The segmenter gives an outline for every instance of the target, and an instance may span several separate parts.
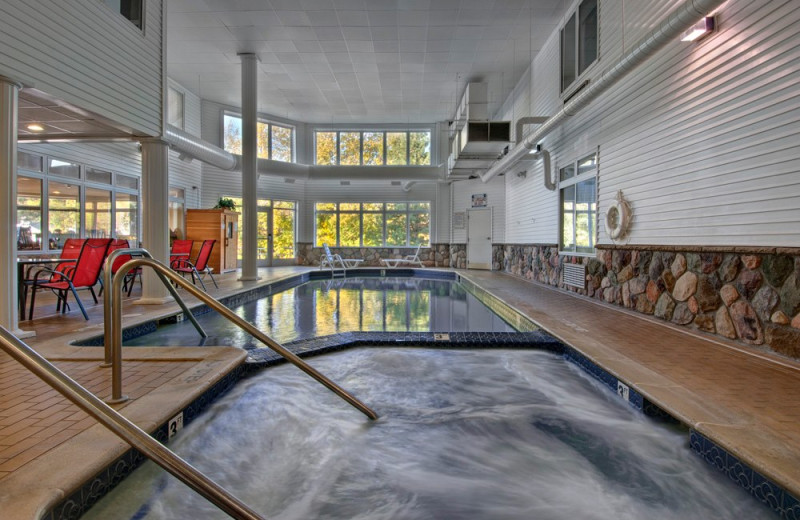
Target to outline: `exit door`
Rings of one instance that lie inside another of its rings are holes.
[[[492,262],[492,212],[491,208],[482,208],[480,209],[471,209],[467,211],[467,225],[468,229],[467,248],[467,268],[472,269],[484,269],[491,270]]]

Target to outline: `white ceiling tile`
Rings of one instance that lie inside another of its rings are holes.
[[[319,43],[322,48],[324,52],[347,52],[348,50],[345,41],[341,40],[337,40],[335,41],[320,41]]]
[[[371,27],[371,31],[373,40],[377,41],[386,40],[399,40],[398,32],[398,28],[395,26],[390,27],[386,26],[384,27]]]
[[[420,27],[398,26],[398,39],[403,40],[426,40],[428,32],[427,27]]]
[[[296,41],[294,43],[297,51],[302,53],[307,52],[313,53],[316,52],[322,52],[322,49],[318,41]]]
[[[398,19],[396,11],[368,11],[369,22],[371,27],[392,26],[397,26],[397,21]]]
[[[369,27],[351,26],[341,27],[342,32],[346,41],[367,41],[371,42],[372,38],[371,32]]]
[[[276,11],[278,17],[284,26],[310,26],[311,24],[310,20],[306,13],[302,11],[278,10],[280,11]]]
[[[372,41],[348,41],[347,44],[348,48],[351,53],[361,53],[374,52],[374,49]]]
[[[341,10],[337,11],[338,19],[341,26],[356,26],[361,27],[370,25],[367,11]]]
[[[456,100],[468,80],[488,81],[494,104],[501,104],[529,65],[534,53],[552,36],[567,5],[561,0],[169,0],[167,64],[169,77],[209,100],[237,106],[241,72],[237,52],[257,52],[260,58],[259,95],[266,96],[260,107],[270,108],[283,117],[295,117],[302,121],[359,121],[390,122],[443,120],[452,116]]]
[[[329,41],[344,40],[344,37],[340,27],[336,26],[337,27],[313,27],[317,35],[319,40],[324,41]]]
[[[317,10],[315,11],[308,11],[307,15],[312,25],[317,27],[328,26],[339,26],[339,21],[335,10]]]
[[[399,52],[399,41],[395,40],[377,40],[373,42],[374,52],[377,53],[384,53]]]

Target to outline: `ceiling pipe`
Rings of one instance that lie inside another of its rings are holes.
[[[542,124],[546,122],[548,118],[547,116],[528,116],[517,119],[516,126],[515,137],[517,142],[522,141],[523,137],[523,127],[528,124]]]
[[[487,182],[499,174],[506,171],[523,157],[529,153],[543,137],[562,124],[567,118],[575,115],[583,108],[603,93],[669,43],[677,38],[689,27],[721,5],[725,0],[686,0],[654,30],[643,37],[633,49],[612,67],[599,75],[591,84],[572,99],[558,112],[552,116],[530,135],[518,141],[517,145],[481,175],[481,181]]]
[[[237,157],[222,149],[212,144],[186,132],[172,125],[166,125],[166,129],[164,135],[164,140],[168,143],[170,147],[179,153],[182,159],[189,158],[197,159],[203,162],[224,170],[235,170],[239,168]]]

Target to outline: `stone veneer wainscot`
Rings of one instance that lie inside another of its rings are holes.
[[[557,245],[505,244],[502,254],[503,270],[513,275],[591,297],[607,303],[614,304],[679,325],[757,346],[765,346],[777,352],[795,358],[800,358],[800,251],[796,248],[722,248],[638,246],[599,246],[595,258],[559,255]],[[583,264],[587,269],[586,289],[564,286],[560,280],[564,262]]]

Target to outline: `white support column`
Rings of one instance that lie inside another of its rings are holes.
[[[242,107],[242,228],[242,269],[240,281],[258,280],[257,259],[257,228],[258,224],[257,215],[257,85],[258,62],[257,55],[250,53],[239,54],[241,61]]]
[[[34,332],[19,330],[18,325],[18,277],[16,261],[17,254],[16,201],[17,192],[16,179],[17,157],[18,107],[18,93],[22,85],[0,75],[0,205],[2,213],[0,217],[0,325],[18,337],[22,338],[34,336]]]
[[[169,260],[168,192],[169,188],[169,149],[167,143],[159,138],[142,140],[142,246],[152,254],[153,258],[168,265]],[[142,279],[143,287],[141,299],[134,303],[140,304],[162,304],[173,300],[167,289],[152,270],[144,267]]]

